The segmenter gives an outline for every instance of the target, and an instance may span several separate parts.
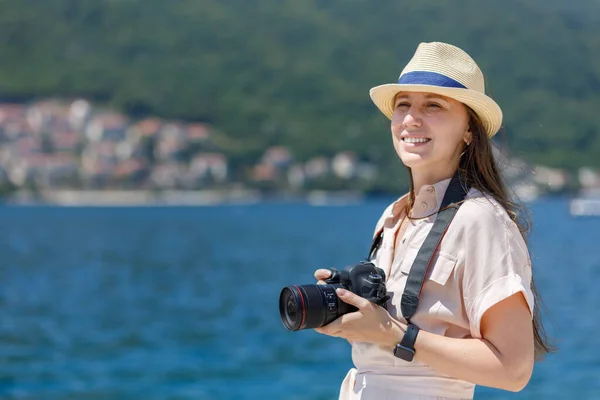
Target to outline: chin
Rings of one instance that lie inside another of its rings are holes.
[[[402,154],[401,156],[400,154],[400,159],[405,166],[412,169],[412,168],[416,168],[421,167],[427,163],[427,160],[420,155],[416,154]]]

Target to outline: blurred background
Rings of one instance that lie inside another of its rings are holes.
[[[369,88],[394,81],[421,41],[446,41],[464,49],[474,57],[486,75],[487,90],[504,109],[504,127],[494,140],[498,162],[515,195],[529,208],[533,221],[530,243],[538,288],[545,302],[545,324],[560,350],[537,365],[529,387],[517,394],[477,387],[476,399],[600,398],[600,293],[595,286],[600,274],[600,112],[600,2],[593,0],[493,1],[239,0],[0,0],[0,256],[0,397],[14,399],[337,399],[339,384],[352,364],[347,343],[308,331],[286,332],[281,323],[277,304],[280,290],[286,285],[312,283],[315,268],[348,265],[366,256],[375,224],[386,205],[408,189],[408,178],[391,145],[389,123],[369,100]]]

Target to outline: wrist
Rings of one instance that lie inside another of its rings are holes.
[[[402,341],[403,338],[406,331],[406,326],[395,320],[392,324],[392,328],[387,336],[385,341],[384,346],[392,349],[395,348],[396,344]]]

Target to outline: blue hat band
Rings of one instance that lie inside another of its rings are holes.
[[[401,76],[398,81],[398,84],[415,84],[426,85],[450,88],[461,88],[466,89],[466,86],[465,86],[453,79],[441,74],[433,72],[423,71],[412,71],[414,72],[409,72]]]

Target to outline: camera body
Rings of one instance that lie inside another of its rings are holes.
[[[353,306],[348,304],[339,299],[335,291],[338,288],[343,288],[384,307],[388,298],[385,283],[385,272],[367,260],[360,263],[348,266],[341,270],[332,269],[332,275],[325,284],[295,285],[286,287],[282,290],[279,300],[280,316],[285,327],[292,331],[315,328],[326,325],[340,316],[358,310]]]
[[[380,304],[387,293],[385,285],[385,274],[383,270],[377,267],[371,262],[364,261],[358,264],[347,267],[339,271],[332,267],[332,276],[324,282],[334,285],[339,284],[341,288],[348,290],[370,301],[380,305],[384,305]]]

